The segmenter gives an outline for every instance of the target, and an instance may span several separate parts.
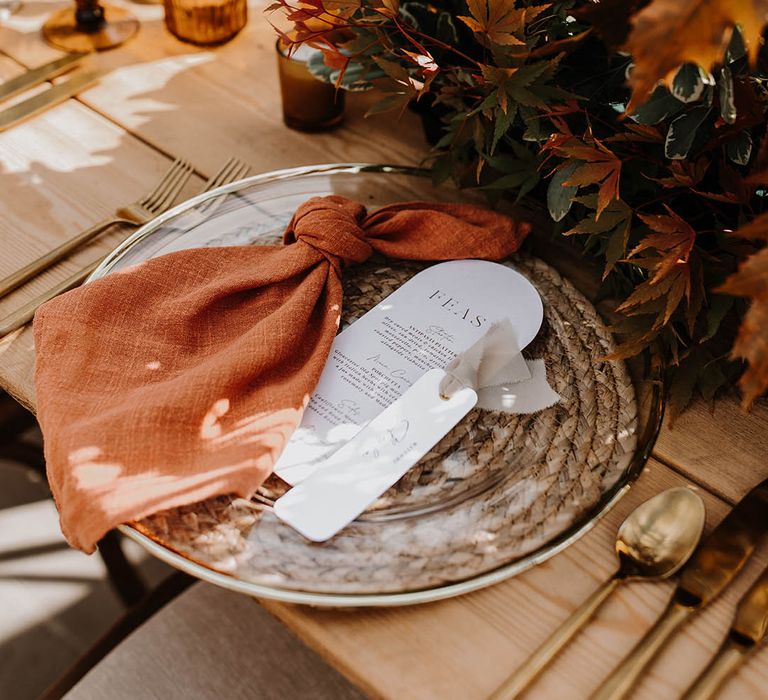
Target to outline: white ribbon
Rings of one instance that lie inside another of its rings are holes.
[[[478,394],[477,407],[489,410],[495,410],[515,414],[524,414],[538,412],[553,405],[562,398],[548,385],[544,360],[525,360],[518,346],[513,326],[507,318],[493,324],[481,339],[464,352],[456,356],[445,368],[446,375],[440,385],[441,396],[449,397],[462,387],[472,387]]]

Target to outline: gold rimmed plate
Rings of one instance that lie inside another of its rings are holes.
[[[501,581],[555,554],[583,534],[619,499],[642,468],[659,426],[662,407],[658,382],[639,392],[625,363],[604,360],[613,348],[613,338],[591,303],[552,266],[524,252],[505,261],[533,281],[545,304],[545,323],[526,353],[545,360],[550,383],[563,399],[559,404],[533,415],[516,416],[475,409],[419,463],[353,524],[324,544],[310,542],[275,518],[270,505],[288,486],[272,476],[251,501],[225,496],[165,512],[122,527],[124,532],[161,559],[197,577],[243,593],[290,602],[338,606],[415,604],[461,594]],[[478,201],[474,194],[432,185],[425,171],[405,167],[358,164],[337,164],[278,171],[248,178],[196,197],[141,228],[104,261],[92,277],[106,275],[155,256],[190,247],[275,244],[297,206],[310,197],[337,194],[361,201],[371,209],[401,200]],[[343,324],[351,323],[427,265],[378,258],[345,270]]]

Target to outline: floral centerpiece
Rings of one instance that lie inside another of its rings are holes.
[[[768,213],[764,211],[768,173],[766,62],[761,35],[768,12],[768,0],[554,0],[446,0],[442,2],[383,0],[278,0],[268,9],[285,13],[293,28],[280,36],[293,47],[306,43],[318,50],[310,65],[316,76],[349,91],[378,87],[384,95],[371,111],[401,110],[413,104],[433,122],[434,148],[430,155],[434,178],[483,189],[493,198],[517,199],[538,193],[559,233],[580,238],[586,251],[602,259],[605,287],[621,299],[618,356],[627,357],[658,347],[673,369],[670,394],[673,412],[681,410],[696,392],[709,399],[739,376],[745,408],[768,388]]]

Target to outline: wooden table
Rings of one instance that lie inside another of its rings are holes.
[[[137,38],[124,47],[88,60],[110,73],[84,94],[0,136],[0,277],[7,274],[144,192],[178,155],[193,161],[197,172],[190,193],[231,154],[249,160],[257,171],[313,163],[348,161],[417,163],[426,151],[416,119],[408,113],[398,124],[390,117],[362,120],[369,97],[352,95],[346,127],[332,134],[309,136],[287,130],[281,123],[272,33],[258,6],[253,6],[249,25],[234,42],[212,51],[204,50],[177,42],[164,30],[160,6],[131,4],[143,25]],[[617,526],[631,508],[665,487],[687,483],[699,489],[706,502],[709,529],[753,485],[768,475],[768,406],[760,402],[749,416],[742,415],[734,397],[710,405],[696,404],[672,428],[665,426],[646,470],[628,496],[590,533],[565,552],[513,580],[461,598],[414,608],[349,611],[328,611],[264,602],[268,609],[369,695],[389,698],[484,698],[614,568],[612,545]],[[667,601],[672,584],[633,584],[614,596],[597,618],[530,691],[530,698],[584,698],[654,620]],[[728,624],[736,600],[768,560],[764,549],[721,599],[682,631],[636,691],[637,698],[671,698],[681,691],[716,648]],[[39,27],[58,2],[25,0],[25,6],[0,29],[0,81],[58,55],[40,40]],[[0,385],[30,408],[34,408],[32,336],[28,328],[0,340]],[[0,302],[0,317],[111,247],[120,234],[115,232]],[[722,696],[733,699],[768,698],[768,650],[743,669]]]

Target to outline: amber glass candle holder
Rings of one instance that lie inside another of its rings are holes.
[[[310,73],[306,61],[307,51],[300,50],[289,56],[287,48],[279,39],[276,45],[284,123],[290,128],[307,132],[319,132],[334,129],[342,123],[344,115],[344,91],[331,84],[320,81]]]
[[[54,12],[43,25],[42,32],[46,40],[55,47],[70,52],[86,52],[107,50],[120,45],[135,35],[139,27],[139,22],[127,9],[118,6],[102,5],[100,0],[75,0],[74,7],[66,7]]]
[[[164,0],[166,26],[171,33],[182,41],[199,45],[210,45],[221,44],[230,40],[244,27],[247,21],[247,0]]]

